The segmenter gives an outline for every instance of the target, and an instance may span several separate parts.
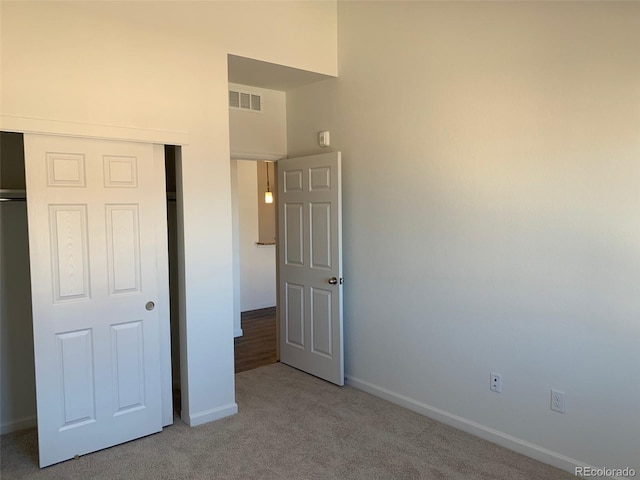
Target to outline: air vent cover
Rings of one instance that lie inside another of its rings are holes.
[[[255,111],[261,111],[261,96],[251,94],[251,109]]]
[[[254,94],[245,92],[235,91],[229,90],[229,107],[235,109],[257,112],[262,112],[262,105],[261,96]]]
[[[240,106],[240,97],[239,92],[235,91],[229,91],[229,106],[235,108],[239,108]]]
[[[251,104],[250,99],[251,101],[251,95],[247,93],[244,93],[240,92],[240,108],[243,109],[250,109]]]

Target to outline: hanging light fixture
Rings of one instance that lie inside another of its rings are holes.
[[[269,162],[266,162],[267,174],[267,190],[266,190],[264,199],[265,203],[269,203],[267,204],[273,203],[273,195],[271,191],[270,192],[269,172]]]

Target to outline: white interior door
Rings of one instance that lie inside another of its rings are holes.
[[[154,145],[39,135],[25,135],[25,160],[34,332],[39,452],[41,467],[160,431],[162,427],[161,365],[159,310],[154,304],[158,303],[158,271],[156,249],[158,188],[164,200],[164,189],[154,168]]]
[[[326,154],[277,161],[278,177],[278,190],[279,302],[280,336],[280,359],[284,363],[339,385],[344,385],[342,287],[341,216],[341,156],[339,151]]]

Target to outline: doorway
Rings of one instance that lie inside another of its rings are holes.
[[[272,363],[277,362],[276,277],[275,203],[265,203],[265,193],[268,189],[273,194],[274,174],[274,162],[254,160],[231,159],[234,258],[235,284],[238,300],[236,304],[238,315],[236,322],[234,346],[235,360],[235,374]]]

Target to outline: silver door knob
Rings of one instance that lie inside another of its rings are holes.
[[[336,277],[332,277],[332,278],[328,280],[328,283],[331,285],[336,285],[338,283],[338,279]]]
[[[154,309],[155,305],[155,303],[151,301],[148,301],[145,306],[146,310],[151,311]]]

